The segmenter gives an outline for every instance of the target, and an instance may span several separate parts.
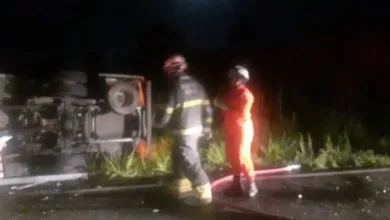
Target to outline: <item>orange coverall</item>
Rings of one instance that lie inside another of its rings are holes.
[[[242,84],[231,89],[219,99],[228,108],[224,112],[224,123],[223,123],[225,135],[225,145],[227,158],[232,168],[233,175],[238,176],[242,173],[247,177],[254,177],[254,168],[251,156],[251,145],[253,140],[254,132],[253,122],[251,116],[251,108],[254,101],[254,97],[252,93],[245,85]]]

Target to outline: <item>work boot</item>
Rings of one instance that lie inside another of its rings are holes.
[[[187,197],[182,200],[186,205],[193,206],[204,206],[209,205],[212,201],[212,192],[211,188],[210,183],[207,183],[202,185],[194,187],[193,189],[193,193],[191,197]]]
[[[258,190],[255,179],[253,178],[249,178],[248,180],[248,184],[247,195],[250,197],[255,197],[257,195],[258,191]]]
[[[193,196],[193,193],[192,184],[187,178],[184,178],[180,179],[176,179],[168,183],[166,186],[168,193],[172,194],[174,196],[179,199],[184,199],[184,198]]]
[[[234,176],[233,179],[233,181],[230,187],[225,190],[225,195],[227,196],[236,197],[245,196],[245,194],[244,185],[243,187],[241,176]]]

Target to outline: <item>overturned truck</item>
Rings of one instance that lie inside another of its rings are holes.
[[[23,101],[24,104],[19,104],[11,94],[18,89],[24,89],[13,86],[17,80],[14,76],[7,74],[0,74],[0,127],[2,135],[9,135],[13,137],[1,151],[0,174],[2,178],[50,174],[55,173],[73,173],[85,168],[85,153],[93,151],[106,152],[112,154],[119,154],[132,149],[140,143],[150,146],[152,117],[151,108],[151,82],[146,80],[141,76],[121,74],[99,74],[99,84],[91,89],[102,91],[103,97],[94,98],[88,97],[87,75],[80,71],[70,70],[68,71],[61,71],[47,87],[52,87],[46,93],[32,94]]]

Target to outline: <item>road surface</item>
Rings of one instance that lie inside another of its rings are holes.
[[[81,194],[73,193],[58,193],[65,190],[89,187],[87,185],[74,182],[48,184],[32,188],[16,191],[14,187],[4,187],[0,189],[0,219],[21,219],[44,220],[54,219],[58,220],[73,219],[95,220],[104,219],[233,219],[274,219],[239,213],[235,210],[219,209],[222,207],[216,207],[205,209],[193,209],[180,205],[162,194],[158,189],[152,190],[141,190],[126,192]],[[367,174],[296,178],[262,180],[258,182],[261,191],[257,197],[253,199],[225,198],[222,193],[216,192],[214,197],[259,210],[265,213],[297,219],[337,219],[352,220],[389,219],[390,201],[390,172],[379,172]]]
[[[66,220],[70,219],[79,220],[134,219],[143,219],[147,220],[160,219],[164,220],[187,219],[258,219],[276,219],[263,216],[247,214],[215,207],[203,208],[190,208],[179,204],[170,198],[161,193],[160,189],[150,190],[139,190],[131,192],[120,192],[83,194],[71,193],[58,193],[59,189],[70,188],[77,188],[75,182],[70,184],[68,183],[63,185],[51,184],[40,186],[34,189],[27,189],[16,192],[15,187],[1,188],[0,213],[0,219],[21,220],[27,219],[36,220]]]
[[[243,199],[234,199],[235,203],[274,215],[283,216],[295,219],[314,219],[316,220],[329,219],[335,220],[340,219],[362,220],[377,219],[390,219],[390,172],[379,172],[375,173],[364,173],[357,175],[326,176],[297,178],[273,179],[259,181],[258,184],[261,191],[257,197],[251,200]],[[217,193],[217,196],[222,197],[222,193]]]

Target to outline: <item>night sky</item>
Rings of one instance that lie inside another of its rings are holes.
[[[34,78],[40,81],[47,76],[48,81],[59,69],[72,68],[79,69],[88,73],[90,79],[102,72],[141,74],[152,80],[154,90],[163,84],[161,80],[161,66],[165,58],[172,53],[178,52],[183,53],[188,58],[191,73],[202,81],[210,94],[215,96],[226,77],[226,73],[231,66],[238,63],[245,65],[250,69],[254,92],[265,92],[270,102],[277,100],[278,91],[284,90],[284,108],[305,113],[313,110],[313,106],[333,106],[337,102],[365,113],[366,121],[384,121],[384,115],[390,115],[390,81],[388,77],[390,73],[390,30],[389,25],[390,9],[379,1],[337,0],[155,0],[130,1],[126,0],[98,0],[82,1],[70,0],[58,1],[36,0],[7,0],[0,3],[0,71]]]
[[[293,39],[308,33],[328,34],[335,32],[349,31],[358,28],[385,25],[386,17],[390,15],[389,9],[369,2],[374,1],[339,1],[335,0],[309,1],[274,0],[270,1],[248,0],[176,0],[169,1],[149,0],[134,2],[121,0],[111,1],[106,0],[86,1],[44,1],[10,0],[1,3],[1,26],[0,57],[3,70],[16,72],[29,68],[58,68],[62,66],[81,68],[95,64],[97,69],[109,69],[114,67],[146,60],[149,56],[156,57],[165,55],[172,51],[189,51],[193,50],[212,51],[221,50],[240,51],[250,48],[259,48]],[[160,57],[157,63],[162,61],[164,57]]]

